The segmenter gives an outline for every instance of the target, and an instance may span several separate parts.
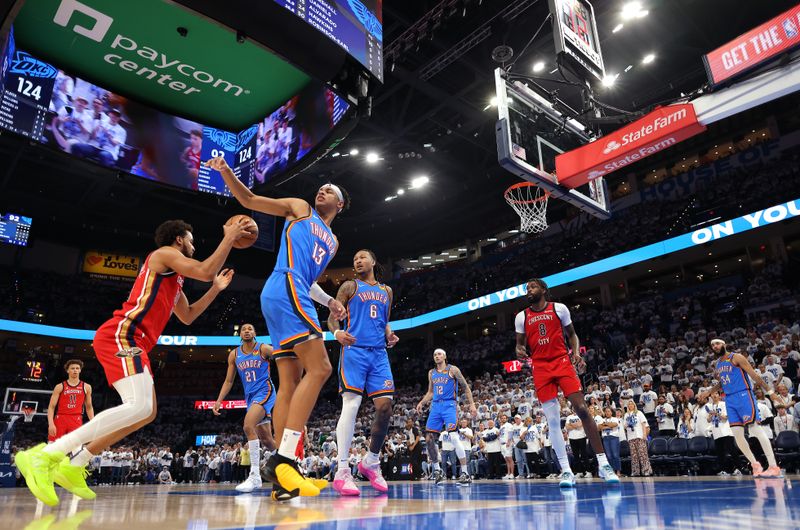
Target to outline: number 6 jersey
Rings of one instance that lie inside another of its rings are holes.
[[[346,326],[345,330],[357,339],[356,346],[370,348],[384,348],[386,344],[385,328],[388,320],[389,306],[389,297],[386,287],[381,283],[370,284],[354,278],[355,286],[355,292],[348,302],[347,309]]]

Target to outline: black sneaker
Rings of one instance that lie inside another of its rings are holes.
[[[471,484],[472,480],[470,476],[466,473],[462,472],[460,476],[457,481],[457,485],[460,486],[467,486]]]
[[[440,470],[435,470],[433,474],[433,477],[435,485],[440,485],[441,483],[444,479],[444,473]]]
[[[276,453],[267,460],[265,465],[260,468],[262,480],[267,481],[273,484],[273,488],[271,496],[273,500],[280,501],[284,501],[299,496],[300,492],[298,488],[290,491],[284,488],[280,483],[275,472],[275,468],[281,464],[286,464],[297,470],[298,468],[297,464],[294,460],[286,458]]]

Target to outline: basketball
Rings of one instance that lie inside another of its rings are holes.
[[[248,224],[247,228],[248,234],[234,242],[233,247],[237,249],[245,249],[250,247],[254,244],[258,237],[259,232],[257,223],[251,217],[241,214],[232,216],[226,223],[225,226],[238,222],[240,218],[245,218],[248,220]]]

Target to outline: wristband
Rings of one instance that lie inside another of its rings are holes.
[[[336,333],[341,331],[345,331],[341,329],[338,329],[333,332],[334,339],[336,339]]]
[[[309,294],[312,299],[322,305],[327,307],[330,302],[333,298],[329,295],[315,282],[311,286],[309,290]]]

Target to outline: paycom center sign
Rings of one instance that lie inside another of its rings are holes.
[[[207,123],[219,124],[235,130],[254,123],[283,103],[308,83],[309,77],[264,49],[250,42],[238,43],[234,32],[211,22],[178,5],[162,0],[111,1],[96,0],[28,0],[14,23],[16,36],[19,46],[65,69],[86,77],[90,81],[118,92],[138,101]],[[183,36],[177,28],[185,28]],[[204,117],[200,112],[213,113]]]

